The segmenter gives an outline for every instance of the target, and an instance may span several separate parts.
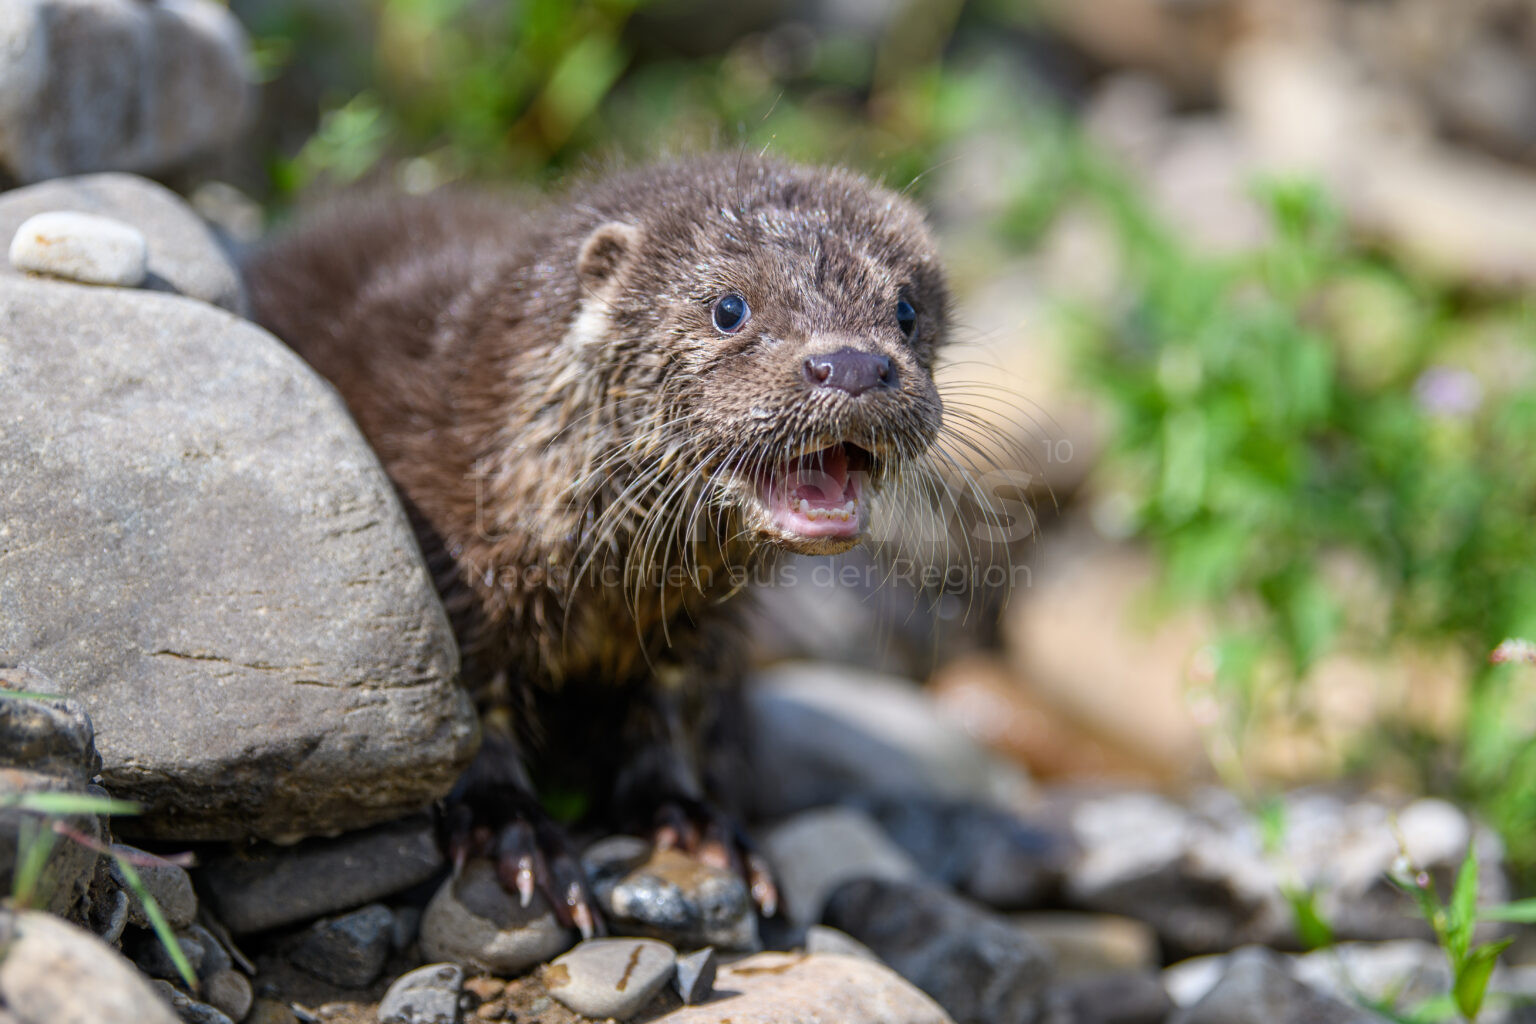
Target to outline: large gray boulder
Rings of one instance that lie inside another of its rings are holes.
[[[0,248],[9,245],[18,228],[31,217],[48,212],[69,211],[108,217],[137,229],[148,243],[146,289],[181,293],[244,315],[247,299],[238,270],[209,227],[183,199],[162,185],[131,174],[105,173],[49,181],[0,193]],[[19,273],[8,263],[0,262],[0,274]]]
[[[206,0],[7,0],[0,4],[0,170],[21,182],[100,170],[164,171],[238,137],[254,108],[254,94],[247,68],[246,33],[224,5]]]
[[[355,828],[401,815],[444,793],[472,754],[478,729],[472,707],[456,682],[457,658],[451,631],[389,482],[334,392],[266,331],[203,303],[163,294],[0,277],[0,374],[6,394],[0,427],[0,662],[30,664],[83,703],[94,720],[105,785],[114,795],[144,801],[147,816],[120,824],[141,834],[185,840],[257,836],[276,839]]]

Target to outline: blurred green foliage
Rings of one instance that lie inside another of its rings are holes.
[[[316,18],[324,4],[271,0],[254,24],[263,74],[304,78],[324,107],[313,135],[271,163],[278,203],[306,189],[387,174],[409,190],[472,177],[540,182],[587,161],[703,147],[744,147],[857,166],[897,186],[925,187],[926,174],[978,138],[1010,155],[984,245],[1003,255],[1028,251],[1062,210],[1087,203],[1109,216],[1125,264],[1122,300],[1070,313],[1084,378],[1112,406],[1117,422],[1106,474],[1134,508],[1128,526],[1159,552],[1170,598],[1207,603],[1224,617],[1216,681],[1241,728],[1258,710],[1265,681],[1301,678],[1338,646],[1384,650],[1409,640],[1453,645],[1478,665],[1504,636],[1536,637],[1536,348],[1526,304],[1455,294],[1352,242],[1324,195],[1300,183],[1271,184],[1262,191],[1274,228],[1257,250],[1222,260],[1194,253],[1052,108],[1030,68],[1027,4],[914,0],[876,26],[846,27],[753,21],[757,8],[640,0],[372,0],[353,34]],[[1530,667],[1496,666],[1477,672],[1467,721],[1451,742],[1455,784],[1494,817],[1521,862],[1536,865],[1536,710],[1522,694]],[[1329,574],[1342,560],[1367,579],[1364,597]]]

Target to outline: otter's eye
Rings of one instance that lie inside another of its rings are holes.
[[[896,305],[896,318],[899,326],[905,336],[911,338],[915,329],[917,313],[914,306],[907,299],[900,299]]]
[[[719,299],[713,307],[712,317],[714,326],[720,331],[727,334],[736,332],[750,319],[751,311],[745,299],[737,293],[729,293]]]

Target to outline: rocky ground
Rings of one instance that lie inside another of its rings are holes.
[[[214,1024],[532,1022],[1101,1024],[1381,1020],[1367,1004],[1407,1010],[1450,987],[1444,956],[1389,877],[1403,862],[1444,881],[1476,838],[1483,903],[1509,898],[1497,838],[1447,802],[1299,788],[1263,814],[1225,789],[1187,785],[1202,752],[1180,690],[1199,624],[1179,623],[1149,639],[1105,637],[1105,617],[1126,610],[1147,570],[1138,556],[1079,522],[1055,535],[1062,553],[1005,617],[1001,653],[952,661],[924,688],[925,615],[880,628],[854,594],[843,608],[814,591],[788,589],[768,600],[762,652],[818,655],[762,670],[752,686],[755,836],[782,883],[782,912],[760,920],[740,879],[626,836],[581,836],[587,870],[617,937],[579,942],[540,899],[519,907],[482,861],[449,872],[427,810],[471,756],[477,725],[457,685],[453,640],[388,481],[334,394],[276,340],[242,318],[246,301],[226,237],[176,194],[148,179],[238,134],[249,110],[241,31],[223,8],[203,0],[24,0],[0,9],[0,168],[19,187],[0,193],[0,236],[11,244],[0,270],[0,567],[0,876],[6,887],[43,869],[30,899],[0,906],[0,1024],[72,1021]],[[1222,82],[1257,105],[1283,93],[1287,57],[1221,49],[1175,76],[1110,83],[1089,123],[1157,179],[1165,161],[1213,154],[1234,183],[1247,158],[1169,111],[1165,97]],[[1536,996],[1536,950],[1520,942],[1495,974],[1487,1021],[1524,1021]],[[1474,281],[1530,272],[1521,240],[1500,232],[1465,272]],[[838,664],[849,628],[882,630],[884,672]],[[1298,894],[1332,927],[1337,946],[1302,954]],[[1069,493],[1092,445],[1092,411],[1083,412],[1080,457],[1051,482]],[[69,796],[138,800],[145,813],[106,817]],[[1120,777],[1093,787],[1033,780],[1019,759],[1053,775]],[[193,973],[184,978],[151,926],[158,913]],[[977,302],[994,316],[1029,318],[1026,304]],[[1368,196],[1383,231],[1395,230],[1385,198]],[[1091,42],[1106,27],[1056,15]],[[1316,60],[1314,35],[1286,43]],[[1058,238],[1053,260],[1085,250]],[[1375,144],[1345,131],[1339,145]]]

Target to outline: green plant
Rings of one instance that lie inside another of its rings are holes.
[[[42,903],[47,881],[45,871],[49,856],[59,838],[77,843],[114,860],[131,890],[142,906],[156,936],[190,990],[197,992],[197,977],[158,904],[142,882],[131,857],[70,826],[66,819],[78,815],[128,815],[140,813],[135,803],[87,794],[48,792],[24,792],[0,796],[0,810],[13,809],[23,812],[18,837],[18,848],[9,903],[16,908],[36,907]]]

